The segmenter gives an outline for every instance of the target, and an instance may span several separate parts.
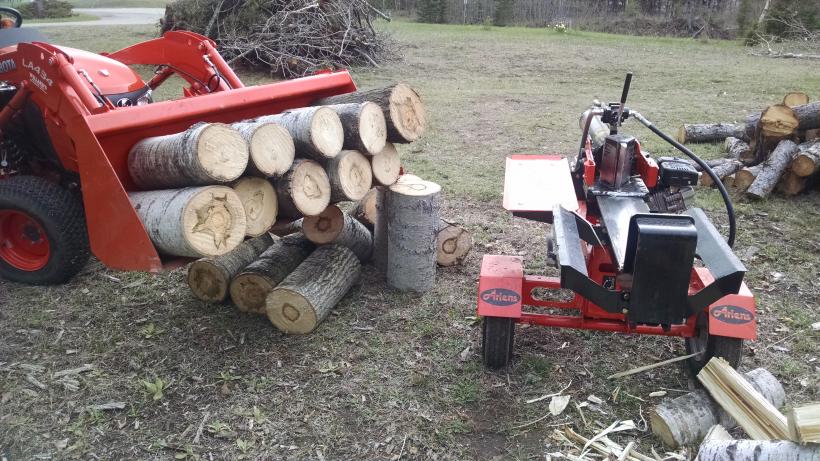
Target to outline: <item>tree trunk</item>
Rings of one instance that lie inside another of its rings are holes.
[[[806,189],[808,181],[808,177],[803,177],[799,176],[792,171],[787,171],[781,178],[777,186],[777,190],[784,195],[789,196],[794,196],[800,194]]]
[[[797,175],[803,177],[811,176],[820,170],[820,141],[816,141],[812,142],[809,142],[799,145],[799,151],[792,163],[791,167],[791,171]]]
[[[809,103],[809,97],[806,93],[800,92],[790,92],[785,95],[783,100],[783,104],[790,107],[805,105]]]
[[[249,157],[248,146],[241,134],[229,126],[218,123],[199,123],[180,133],[143,139],[135,144],[130,150],[128,158],[128,168],[132,181],[139,187],[145,190],[178,188],[190,186],[210,185],[216,183],[228,183],[238,178],[246,169]]]
[[[736,160],[730,160],[730,161],[714,167],[712,169],[718,178],[722,179],[730,175],[734,174],[743,166],[741,162]],[[702,173],[700,180],[700,184],[706,187],[710,187],[714,185],[712,178],[707,173]]]
[[[371,155],[379,154],[385,146],[387,133],[386,120],[379,106],[371,102],[340,104],[328,106],[336,112],[342,123],[344,131],[344,149],[355,150]]]
[[[267,295],[308,257],[315,247],[313,243],[309,241],[301,234],[294,234],[280,239],[276,241],[254,261],[248,265],[231,281],[230,288],[231,299],[240,311],[265,315],[265,303]]]
[[[232,188],[222,186],[208,186],[204,187],[129,193],[129,197],[149,236],[159,252],[173,256],[196,257],[217,256],[229,252],[243,241],[246,233],[246,221],[244,209],[239,198]]]
[[[387,284],[397,290],[421,292],[431,289],[435,282],[437,246],[437,235],[439,228],[439,207],[441,187],[437,184],[419,179],[400,181],[388,188],[385,197],[387,220]]]
[[[224,301],[227,297],[232,279],[243,269],[254,260],[273,243],[273,237],[266,233],[258,237],[247,240],[228,253],[220,256],[200,259],[191,264],[188,270],[187,281],[192,293],[196,298],[209,303],[216,303]]]
[[[471,233],[462,227],[453,224],[441,219],[437,237],[437,264],[443,266],[450,266],[462,263],[468,254],[472,246],[473,242]]]
[[[323,321],[359,278],[361,271],[361,264],[352,251],[342,245],[328,245],[317,249],[270,293],[266,302],[266,309],[268,317],[275,326],[285,333],[302,334],[311,332]]]
[[[820,445],[810,444],[804,446],[788,441],[738,440],[712,440],[701,445],[698,451],[698,459],[702,461],[820,461]]]
[[[665,399],[650,412],[650,420],[652,432],[671,448],[698,443],[713,425],[720,424],[729,429],[736,427],[737,423],[711,399],[707,390],[699,389],[672,399]],[[760,368],[748,372],[744,375],[754,388],[758,390],[764,397],[776,407],[782,407],[785,403],[786,396],[783,387],[771,373],[764,369]]]
[[[358,151],[352,150],[344,150],[336,157],[326,160],[325,166],[331,189],[330,201],[334,203],[345,201],[358,201],[371,189],[373,176],[370,163],[366,157]]]
[[[291,217],[312,216],[318,215],[329,205],[331,196],[331,187],[327,173],[321,165],[311,160],[296,159],[291,168],[281,179],[277,180],[275,185],[278,199],[279,215]]]
[[[268,177],[278,177],[287,172],[293,162],[295,155],[295,147],[293,139],[287,130],[283,127],[274,123],[246,122],[240,122],[232,125],[243,137],[249,145],[249,161],[245,174],[250,175]]]
[[[377,212],[376,207],[376,200],[378,192],[377,187],[373,187],[365,195],[355,206],[352,212],[353,217],[359,221],[372,231],[376,222],[376,216]]]
[[[334,205],[330,205],[321,215],[304,218],[302,228],[306,238],[319,245],[335,243],[351,249],[363,263],[369,261],[372,254],[373,242],[371,233],[364,225]]]
[[[735,175],[734,186],[737,190],[745,192],[754,181],[762,167],[762,165],[758,165],[756,166],[743,168],[736,172]]]
[[[370,158],[372,168],[373,182],[378,185],[389,186],[393,184],[398,180],[401,170],[401,162],[399,154],[394,145],[388,142],[380,154]]]
[[[268,179],[257,177],[244,177],[235,182],[232,187],[239,197],[243,205],[245,212],[247,224],[246,235],[254,237],[266,234],[275,221],[278,213],[277,197],[275,189]]]
[[[776,112],[784,116],[789,124],[794,124],[790,117],[788,111],[782,109],[784,107],[790,109],[798,121],[798,126],[795,128],[803,131],[820,128],[820,101],[807,104],[788,108],[788,106],[778,105],[781,109]],[[746,120],[746,134],[750,139],[754,139],[755,131],[761,118],[762,113],[748,116]]]
[[[775,187],[780,178],[788,167],[795,153],[799,150],[797,144],[788,140],[780,142],[775,150],[772,152],[755,179],[746,192],[747,196],[756,199],[763,199],[767,197]]]
[[[336,112],[327,107],[316,106],[291,110],[275,115],[266,116],[258,118],[255,122],[269,122],[276,123],[287,129],[293,139],[297,155],[315,160],[320,162],[338,155],[342,148],[344,140],[344,132],[342,124]]]
[[[677,136],[677,140],[682,143],[706,143],[722,141],[729,137],[741,138],[745,138],[745,126],[727,123],[717,123],[715,124],[684,124],[679,130]]]
[[[389,87],[334,96],[319,100],[315,104],[333,104],[356,103],[371,101],[379,105],[383,112],[387,125],[387,140],[394,143],[408,143],[417,140],[423,133],[426,127],[426,111],[418,93],[406,84],[400,83]]]
[[[728,158],[735,159],[747,164],[753,160],[753,153],[748,143],[740,139],[732,137],[728,137],[725,141],[724,146]]]

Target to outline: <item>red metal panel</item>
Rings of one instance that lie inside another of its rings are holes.
[[[737,295],[728,295],[709,306],[709,319],[708,326],[710,335],[748,339],[752,340],[756,339],[756,307],[754,297],[744,282],[740,291]]]
[[[492,255],[485,255],[482,260],[481,270],[478,293],[478,315],[492,317],[503,317],[516,318],[521,315],[522,297],[523,263],[521,257]]]
[[[647,187],[653,188],[657,185],[659,176],[659,168],[656,161],[645,154],[641,150],[640,142],[637,145],[636,160],[636,164],[638,172],[642,178]]]

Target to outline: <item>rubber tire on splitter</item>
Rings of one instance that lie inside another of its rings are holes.
[[[482,324],[482,352],[484,365],[489,368],[496,369],[504,368],[510,363],[513,353],[515,326],[514,320],[510,318],[492,317],[484,317]]]
[[[706,312],[702,312],[698,317],[697,322],[697,328],[698,336],[691,338],[685,338],[685,343],[687,354],[691,354],[705,349],[705,353],[699,357],[694,357],[687,360],[688,365],[693,376],[696,376],[711,358],[716,357],[720,357],[726,360],[733,368],[737,369],[742,361],[743,351],[743,340],[739,338],[735,338],[711,335],[708,332],[708,321]]]
[[[50,247],[49,259],[43,268],[33,271],[25,271],[12,266],[0,257],[0,277],[11,281],[36,285],[49,285],[67,282],[82,269],[89,259],[89,247],[87,231],[82,203],[78,195],[40,177],[22,175],[0,180],[0,210],[14,210],[25,213],[39,224],[44,232]]]

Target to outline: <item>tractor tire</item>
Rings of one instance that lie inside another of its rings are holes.
[[[65,283],[80,271],[89,259],[89,244],[82,202],[76,194],[40,177],[22,175],[0,180],[0,277],[15,282],[36,285],[49,285]]]
[[[700,352],[704,354],[693,357],[687,360],[690,370],[693,376],[697,376],[701,369],[714,357],[720,357],[727,361],[732,367],[737,369],[741,363],[743,352],[743,340],[739,338],[735,338],[712,335],[708,334],[708,319],[705,311],[698,316],[697,325],[697,333],[695,337],[685,339],[686,352],[689,354]]]
[[[484,317],[482,324],[482,352],[484,365],[489,368],[496,369],[500,369],[506,367],[512,359],[514,342],[515,324],[512,318],[490,317]]]

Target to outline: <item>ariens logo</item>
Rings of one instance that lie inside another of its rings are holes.
[[[497,306],[509,306],[520,302],[521,296],[514,291],[503,288],[495,288],[486,290],[480,294],[481,300],[490,304]]]
[[[745,324],[754,321],[754,315],[748,310],[742,307],[726,305],[727,306],[719,306],[711,309],[711,314],[715,319],[732,324]]]

